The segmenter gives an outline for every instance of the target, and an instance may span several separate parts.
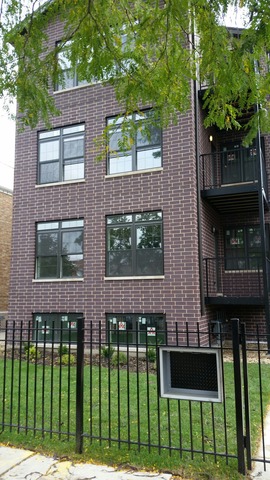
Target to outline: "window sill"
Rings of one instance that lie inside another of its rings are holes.
[[[82,282],[84,281],[84,277],[80,278],[66,278],[48,279],[32,279],[32,283],[49,283],[54,282],[52,283],[59,282]]]
[[[58,182],[49,183],[41,184],[36,184],[35,187],[37,189],[41,188],[54,186],[67,185],[77,183],[85,183],[85,179],[76,179],[78,180],[73,180]]]
[[[48,341],[48,343],[46,340],[46,348],[50,349],[55,348],[53,349],[58,349],[60,346],[61,345],[59,341],[53,343]],[[76,341],[72,341],[74,342],[68,342],[68,349],[69,347],[71,351],[73,351],[77,349]],[[35,346],[37,346],[37,348],[44,348],[44,341],[38,339],[37,344],[35,340]]]
[[[262,269],[256,270],[258,269],[253,270],[255,269],[248,270],[248,269],[239,270],[239,269],[237,270],[225,270],[225,274],[227,273],[231,274],[248,273],[252,273],[256,274],[259,273],[257,272],[262,273]]]
[[[165,275],[159,275],[155,276],[130,276],[108,277],[104,277],[105,282],[106,281],[115,280],[163,280],[165,277]]]
[[[62,93],[69,92],[75,90],[77,90],[88,87],[92,87],[98,85],[102,85],[102,86],[106,85],[106,84],[110,86],[109,79],[107,80],[103,79],[105,80],[94,80],[90,83],[86,83],[84,84],[71,87],[59,90],[54,90],[53,93],[54,95],[58,95]]]
[[[122,352],[127,353],[127,352],[132,354],[133,353],[146,353],[147,347],[146,349],[146,345],[138,345],[138,347],[124,344],[119,345],[116,343],[110,342],[110,346]],[[153,344],[152,347],[156,348],[156,346],[157,345]],[[149,349],[149,346],[148,347]]]
[[[108,179],[121,177],[126,176],[142,174],[148,173],[157,172],[163,171],[163,167],[155,167],[157,168],[145,169],[140,170],[125,172],[115,174],[105,175],[105,179],[107,180]]]
[[[141,345],[137,347],[124,345],[119,345],[119,348],[116,343],[110,343],[110,346],[113,347],[117,348],[117,350],[127,353],[127,352],[132,353],[145,353],[146,351],[146,346]],[[50,343],[52,342],[46,342],[46,347],[51,348],[57,348],[61,345],[60,344],[59,342]],[[76,350],[77,348],[76,342],[73,342],[69,345],[71,350]],[[37,343],[37,347],[43,347],[44,344],[45,343],[39,340]],[[85,349],[85,353],[88,354],[92,351],[87,347],[87,343],[86,341]],[[97,349],[93,348],[92,352],[94,353],[98,353],[98,346]],[[152,346],[155,348],[155,345]]]
[[[91,84],[89,83],[87,83],[82,85],[78,85],[73,87],[68,88],[59,90],[54,90],[53,93],[54,95],[58,95],[62,93],[70,92],[71,91],[78,90],[91,86],[101,83],[99,82]]]

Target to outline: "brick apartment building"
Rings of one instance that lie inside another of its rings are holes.
[[[9,289],[10,273],[11,251],[12,222],[12,191],[4,187],[0,187],[0,239],[1,246],[0,255],[0,323],[8,317]]]
[[[18,131],[16,137],[13,234],[10,304],[10,319],[42,323],[47,322],[46,334],[50,335],[52,323],[73,326],[76,332],[76,317],[83,315],[87,322],[101,322],[106,333],[108,325],[112,331],[138,329],[141,333],[151,326],[155,333],[176,322],[182,326],[187,322],[192,326],[208,327],[210,321],[225,322],[236,316],[254,332],[257,324],[269,328],[268,274],[269,223],[267,175],[270,165],[269,137],[259,135],[253,146],[243,149],[239,132],[203,128],[202,87],[192,84],[191,109],[184,115],[179,115],[179,123],[162,131],[153,127],[147,140],[138,134],[131,152],[117,152],[97,163],[93,149],[94,139],[119,115],[124,114],[115,99],[113,88],[107,85],[78,83],[75,72],[68,72],[66,86],[50,90],[62,115],[53,119],[53,129],[48,131],[41,123],[33,130]],[[52,46],[61,39],[62,27],[56,22],[49,26],[49,41]],[[119,129],[115,126],[111,141],[114,152],[118,148]],[[152,111],[145,109],[145,122]],[[40,330],[39,339],[46,333]]]

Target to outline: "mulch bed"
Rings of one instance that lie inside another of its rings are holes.
[[[118,364],[117,359],[116,360],[105,358],[97,354],[89,355],[91,354],[85,354],[84,361],[84,365],[88,365],[92,364],[93,366],[114,369],[128,370],[131,372],[146,372],[156,374],[156,362],[147,361],[145,356],[139,356],[129,355],[129,359],[128,363],[124,362],[120,360]],[[33,357],[29,357],[24,352],[20,352],[18,348],[13,350],[7,349],[6,358],[10,359],[14,358],[16,360],[28,361],[31,363],[36,363],[37,365],[56,366],[60,365],[64,368],[68,366],[69,362],[68,354],[63,357],[60,357],[56,350],[52,354],[52,350],[46,350],[44,356],[42,349],[38,349],[39,354],[37,358]],[[76,365],[76,353],[71,350],[70,357],[70,365],[72,366]],[[0,353],[0,358],[5,356],[3,350]]]
[[[103,367],[113,369],[127,370],[131,372],[146,372],[156,374],[156,362],[147,361],[146,357],[142,353],[138,356],[130,354],[128,364],[126,361],[126,354],[120,351],[120,360],[118,364],[117,359],[110,359],[104,357],[102,354],[94,353],[90,356],[89,352],[85,353],[84,362],[85,365],[91,365],[98,367]],[[64,355],[65,359],[61,358],[56,349],[54,351],[52,356],[52,350],[46,349],[45,354],[44,355],[42,348],[38,348],[39,358],[32,357],[30,358],[22,351],[20,352],[18,348],[13,351],[8,348],[6,355],[8,359],[14,358],[16,360],[20,360],[27,361],[41,365],[51,366],[52,364],[56,366],[60,366],[67,367],[69,362],[68,355]],[[259,359],[262,364],[270,364],[270,356],[264,346],[258,356],[257,346],[248,346],[247,357],[248,363],[258,363]],[[223,358],[225,362],[233,362],[232,349],[223,349]],[[71,350],[71,358],[70,365],[72,366],[76,365],[76,351]],[[0,358],[5,356],[3,349],[0,349]],[[124,358],[124,361],[121,361],[121,354]],[[116,356],[117,352],[113,354]]]

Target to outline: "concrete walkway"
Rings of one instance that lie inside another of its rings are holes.
[[[270,480],[270,464],[266,464],[266,471],[264,471],[264,464],[261,462],[256,462],[253,470],[251,476],[252,479],[263,480]],[[265,457],[269,462],[270,458],[270,409],[269,409],[266,417],[264,423],[264,441],[265,453]],[[257,458],[263,458],[263,448],[262,441],[258,452]]]
[[[0,479],[5,480],[173,480],[172,474],[127,470],[118,470],[113,467],[89,464],[74,464],[70,461],[62,461],[27,450],[18,449],[4,446],[0,446]],[[270,465],[266,465],[268,470],[264,471],[263,463],[257,462],[252,472],[248,474],[246,478],[258,480],[270,480]],[[269,419],[266,449],[266,458],[270,459],[270,415]]]
[[[151,472],[128,470],[117,470],[112,467],[89,464],[74,464],[70,461],[61,461],[57,459],[38,454],[31,451],[8,447],[0,445],[0,479],[5,480],[173,480],[172,475],[163,473],[160,474]],[[266,464],[266,471],[264,471],[264,466],[263,462],[256,462],[253,470],[246,478],[257,480],[270,480],[270,464]],[[264,431],[265,458],[270,460],[270,408],[268,414],[265,420]],[[262,444],[257,454],[257,458],[263,458]]]
[[[28,450],[24,450],[0,446],[0,479],[5,480],[171,480],[172,475],[168,474],[160,474],[149,472],[126,470],[117,470],[111,467],[89,464],[74,464],[69,461],[62,461],[41,455]]]

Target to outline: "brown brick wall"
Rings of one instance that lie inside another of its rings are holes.
[[[200,312],[197,217],[195,143],[193,110],[180,117],[178,126],[172,126],[163,132],[163,170],[106,178],[105,158],[97,164],[93,151],[94,139],[101,134],[106,122],[106,117],[121,113],[121,109],[115,100],[112,88],[108,86],[94,85],[55,94],[56,105],[61,109],[61,115],[53,120],[53,126],[63,126],[85,121],[86,148],[85,171],[85,182],[36,188],[37,156],[37,131],[28,129],[21,133],[17,132],[16,155],[14,231],[12,273],[12,318],[19,320],[31,320],[33,312],[82,311],[88,321],[104,321],[106,313],[112,312],[125,313],[165,313],[168,322],[189,322],[194,324],[201,319]],[[105,216],[114,214],[149,211],[162,209],[164,230],[164,279],[105,280]],[[84,217],[84,281],[34,282],[35,248],[35,222]]]
[[[0,187],[0,213],[1,211],[0,220],[0,243],[1,247],[0,252],[0,312],[5,312],[8,310],[9,292],[10,267],[11,251],[12,222],[12,192],[9,191]]]
[[[164,313],[169,324],[176,321],[183,325],[187,321],[194,326],[198,320],[204,326],[209,319],[216,319],[218,308],[206,307],[206,315],[201,316],[198,239],[196,150],[194,98],[192,94],[190,110],[184,115],[179,115],[179,124],[163,130],[163,170],[144,173],[139,173],[114,177],[106,177],[106,160],[97,163],[93,150],[95,138],[101,134],[106,124],[106,117],[124,112],[115,99],[112,87],[99,85],[86,86],[52,94],[61,114],[52,121],[54,128],[84,122],[86,143],[85,168],[85,181],[51,186],[36,186],[37,164],[37,131],[45,128],[41,123],[36,130],[27,129],[23,132],[17,132],[14,194],[15,198],[12,269],[11,308],[12,317],[16,320],[31,320],[33,312],[83,312],[87,321],[104,322],[106,313]],[[162,209],[164,233],[164,278],[121,280],[105,279],[105,215],[149,211]],[[84,218],[84,281],[34,281],[35,257],[35,222]],[[214,257],[215,253],[215,239],[212,229],[213,225],[220,233],[219,254],[223,255],[222,232],[228,221],[238,223],[239,217],[223,218],[205,202],[201,201],[200,208],[202,223],[202,255]],[[210,153],[209,133],[213,134],[218,148],[219,139],[214,129],[205,130],[203,126],[203,112],[199,108],[199,149],[201,153]],[[245,315],[250,325],[254,325],[257,318],[263,318],[262,309],[245,309],[236,308],[241,318]],[[48,48],[61,38],[61,27],[57,24],[50,26]],[[227,315],[236,315],[234,310]]]

